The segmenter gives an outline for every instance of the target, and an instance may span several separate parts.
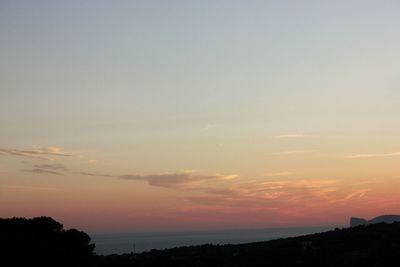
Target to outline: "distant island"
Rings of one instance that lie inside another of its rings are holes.
[[[94,251],[95,245],[90,243],[90,237],[84,232],[74,229],[65,230],[62,224],[49,217],[40,217],[31,219],[21,218],[0,219],[0,266],[37,266],[88,267],[167,266],[242,266],[338,266],[342,267],[359,266],[399,266],[400,244],[400,222],[386,223],[398,220],[392,214],[378,217],[360,225],[349,228],[337,229],[326,232],[290,238],[278,239],[270,241],[233,245],[224,245],[206,244],[198,246],[191,246],[160,250],[153,250],[141,253],[116,254],[106,256],[96,255]]]
[[[373,218],[372,220],[368,220],[361,218],[352,217],[350,220],[350,227],[355,227],[361,225],[371,224],[382,223],[387,223],[400,222],[400,215],[384,215]]]

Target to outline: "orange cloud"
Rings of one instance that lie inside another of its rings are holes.
[[[281,171],[283,172],[268,173],[263,176],[268,177],[286,176],[290,176],[296,174],[296,172],[288,171]]]
[[[256,211],[269,210],[273,210],[286,216],[303,216],[313,210],[330,209],[334,209],[346,203],[366,198],[370,188],[360,187],[357,185],[349,185],[342,181],[331,179],[304,179],[300,180],[281,180],[259,181],[248,183],[241,183],[235,184],[228,188],[223,189],[209,188],[205,188],[201,189],[201,194],[188,196],[187,200],[195,205],[204,206],[217,206],[223,209],[230,208],[239,213],[243,210],[252,210]]]
[[[354,154],[343,156],[346,158],[354,159],[361,158],[366,158],[383,157],[393,157],[400,156],[400,152],[393,152],[389,153],[385,153],[377,154],[378,153],[372,154],[361,154],[363,153],[358,154]]]

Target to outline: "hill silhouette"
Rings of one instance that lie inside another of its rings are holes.
[[[350,228],[338,229],[322,233],[262,242],[233,245],[215,245],[207,244],[199,246],[178,247],[173,249],[155,250],[136,254],[132,253],[119,255],[98,256],[93,253],[94,245],[90,243],[90,237],[85,233],[74,229],[64,230],[63,225],[48,217],[41,217],[30,219],[20,218],[0,219],[0,266],[38,266],[87,267],[158,266],[238,266],[335,266],[345,267],[364,266],[399,266],[400,260],[400,222],[390,224],[384,223],[364,225]]]
[[[327,232],[291,238],[280,239],[269,241],[235,245],[209,245],[185,247],[162,250],[154,250],[136,255],[137,266],[264,266],[338,266],[342,267],[359,266],[400,266],[400,223],[387,224],[381,223],[379,224],[364,225],[352,228],[338,229]]]
[[[361,218],[352,217],[350,220],[350,227],[353,227],[361,225],[370,224],[383,223],[387,223],[400,222],[400,215],[383,215],[374,218],[370,220],[368,220]]]

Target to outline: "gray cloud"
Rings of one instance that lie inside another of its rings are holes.
[[[123,175],[119,176],[119,178],[127,180],[146,181],[149,185],[170,188],[189,189],[192,187],[197,185],[202,182],[211,181],[217,181],[228,180],[233,179],[237,177],[236,175],[199,175],[197,176],[190,173],[164,173],[166,174],[143,175]]]
[[[22,151],[13,149],[6,149],[0,148],[0,155],[7,156],[18,156],[22,157],[31,158],[42,160],[48,160],[48,158],[42,156],[34,155],[27,153],[23,153]]]
[[[33,168],[35,169],[23,170],[24,172],[28,172],[38,174],[49,174],[63,176],[66,174],[60,172],[49,170],[37,168]]]
[[[142,181],[147,182],[148,185],[162,187],[167,188],[196,190],[200,191],[208,188],[201,185],[208,181],[210,182],[229,180],[233,179],[237,177],[237,175],[194,175],[193,172],[166,173],[159,174],[143,175],[138,174],[114,175],[98,173],[84,172],[79,172],[79,174],[94,177],[108,177],[117,178],[125,180],[138,181]]]
[[[65,175],[65,172],[67,172],[70,170],[62,164],[35,164],[32,169],[22,170],[25,172],[27,172],[39,174],[44,174],[61,175]]]
[[[35,148],[27,149],[18,149],[4,148],[0,148],[0,155],[7,156],[18,156],[28,158],[43,160],[48,160],[53,156],[69,157],[73,156],[73,154],[66,152],[62,149],[57,147],[47,147],[43,148],[33,147]]]
[[[35,168],[42,169],[58,171],[63,171],[65,172],[70,170],[62,164],[38,164],[33,166],[37,167]]]
[[[87,172],[79,172],[79,174],[88,176],[97,177],[112,177],[117,178],[117,177],[112,175],[106,174],[93,173]]]

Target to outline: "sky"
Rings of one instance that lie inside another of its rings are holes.
[[[253,0],[155,1],[24,1],[1,0],[0,9],[0,217],[52,216],[68,227],[101,232],[133,232],[330,225],[346,225],[350,216],[371,217],[382,214],[400,214],[400,200],[400,77],[400,1],[257,1]]]

